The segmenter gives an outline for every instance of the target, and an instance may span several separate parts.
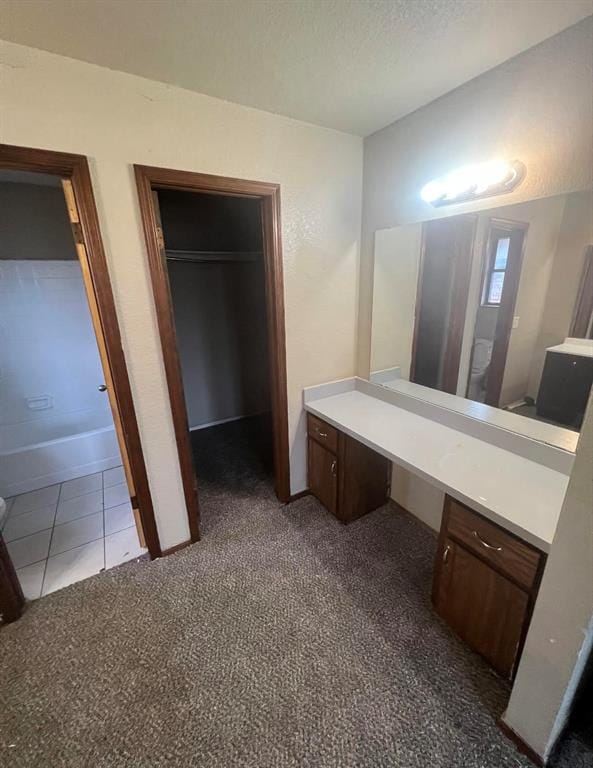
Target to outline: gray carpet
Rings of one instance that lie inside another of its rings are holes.
[[[201,488],[204,541],[165,559],[126,565],[57,592],[32,604],[19,622],[0,630],[0,765],[9,766],[173,766],[276,768],[364,767],[501,768],[530,765],[500,733],[495,722],[504,708],[508,689],[479,658],[466,649],[432,613],[429,598],[435,538],[391,504],[345,528],[309,497],[283,507],[273,497],[264,463],[229,455],[234,440],[226,439],[218,453],[198,444],[196,454],[205,451],[211,464]],[[226,468],[222,484],[215,470],[216,456]]]

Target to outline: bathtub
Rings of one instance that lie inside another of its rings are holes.
[[[0,454],[0,496],[6,498],[85,475],[116,467],[122,463],[114,427],[108,426],[93,429],[36,443],[26,444],[26,435],[20,434],[17,442],[14,433],[9,436],[3,429]]]

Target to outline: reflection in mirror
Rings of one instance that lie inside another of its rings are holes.
[[[375,232],[375,251],[371,351],[371,380],[396,389],[406,380],[578,432],[593,379],[593,192],[583,191]]]

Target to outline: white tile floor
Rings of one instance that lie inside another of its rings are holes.
[[[140,547],[122,466],[82,477],[7,499],[8,513],[4,521],[2,533],[27,599],[35,599],[106,569],[138,557],[147,551]]]

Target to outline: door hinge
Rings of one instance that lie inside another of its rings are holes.
[[[71,226],[73,234],[75,245],[84,245],[84,240],[83,235],[82,228],[79,222],[71,222]]]
[[[138,509],[138,500],[136,495],[134,495],[130,497],[130,502],[133,509]]]
[[[161,227],[157,227],[156,229],[158,246],[160,250],[164,250],[165,248],[165,244],[163,231]]]

